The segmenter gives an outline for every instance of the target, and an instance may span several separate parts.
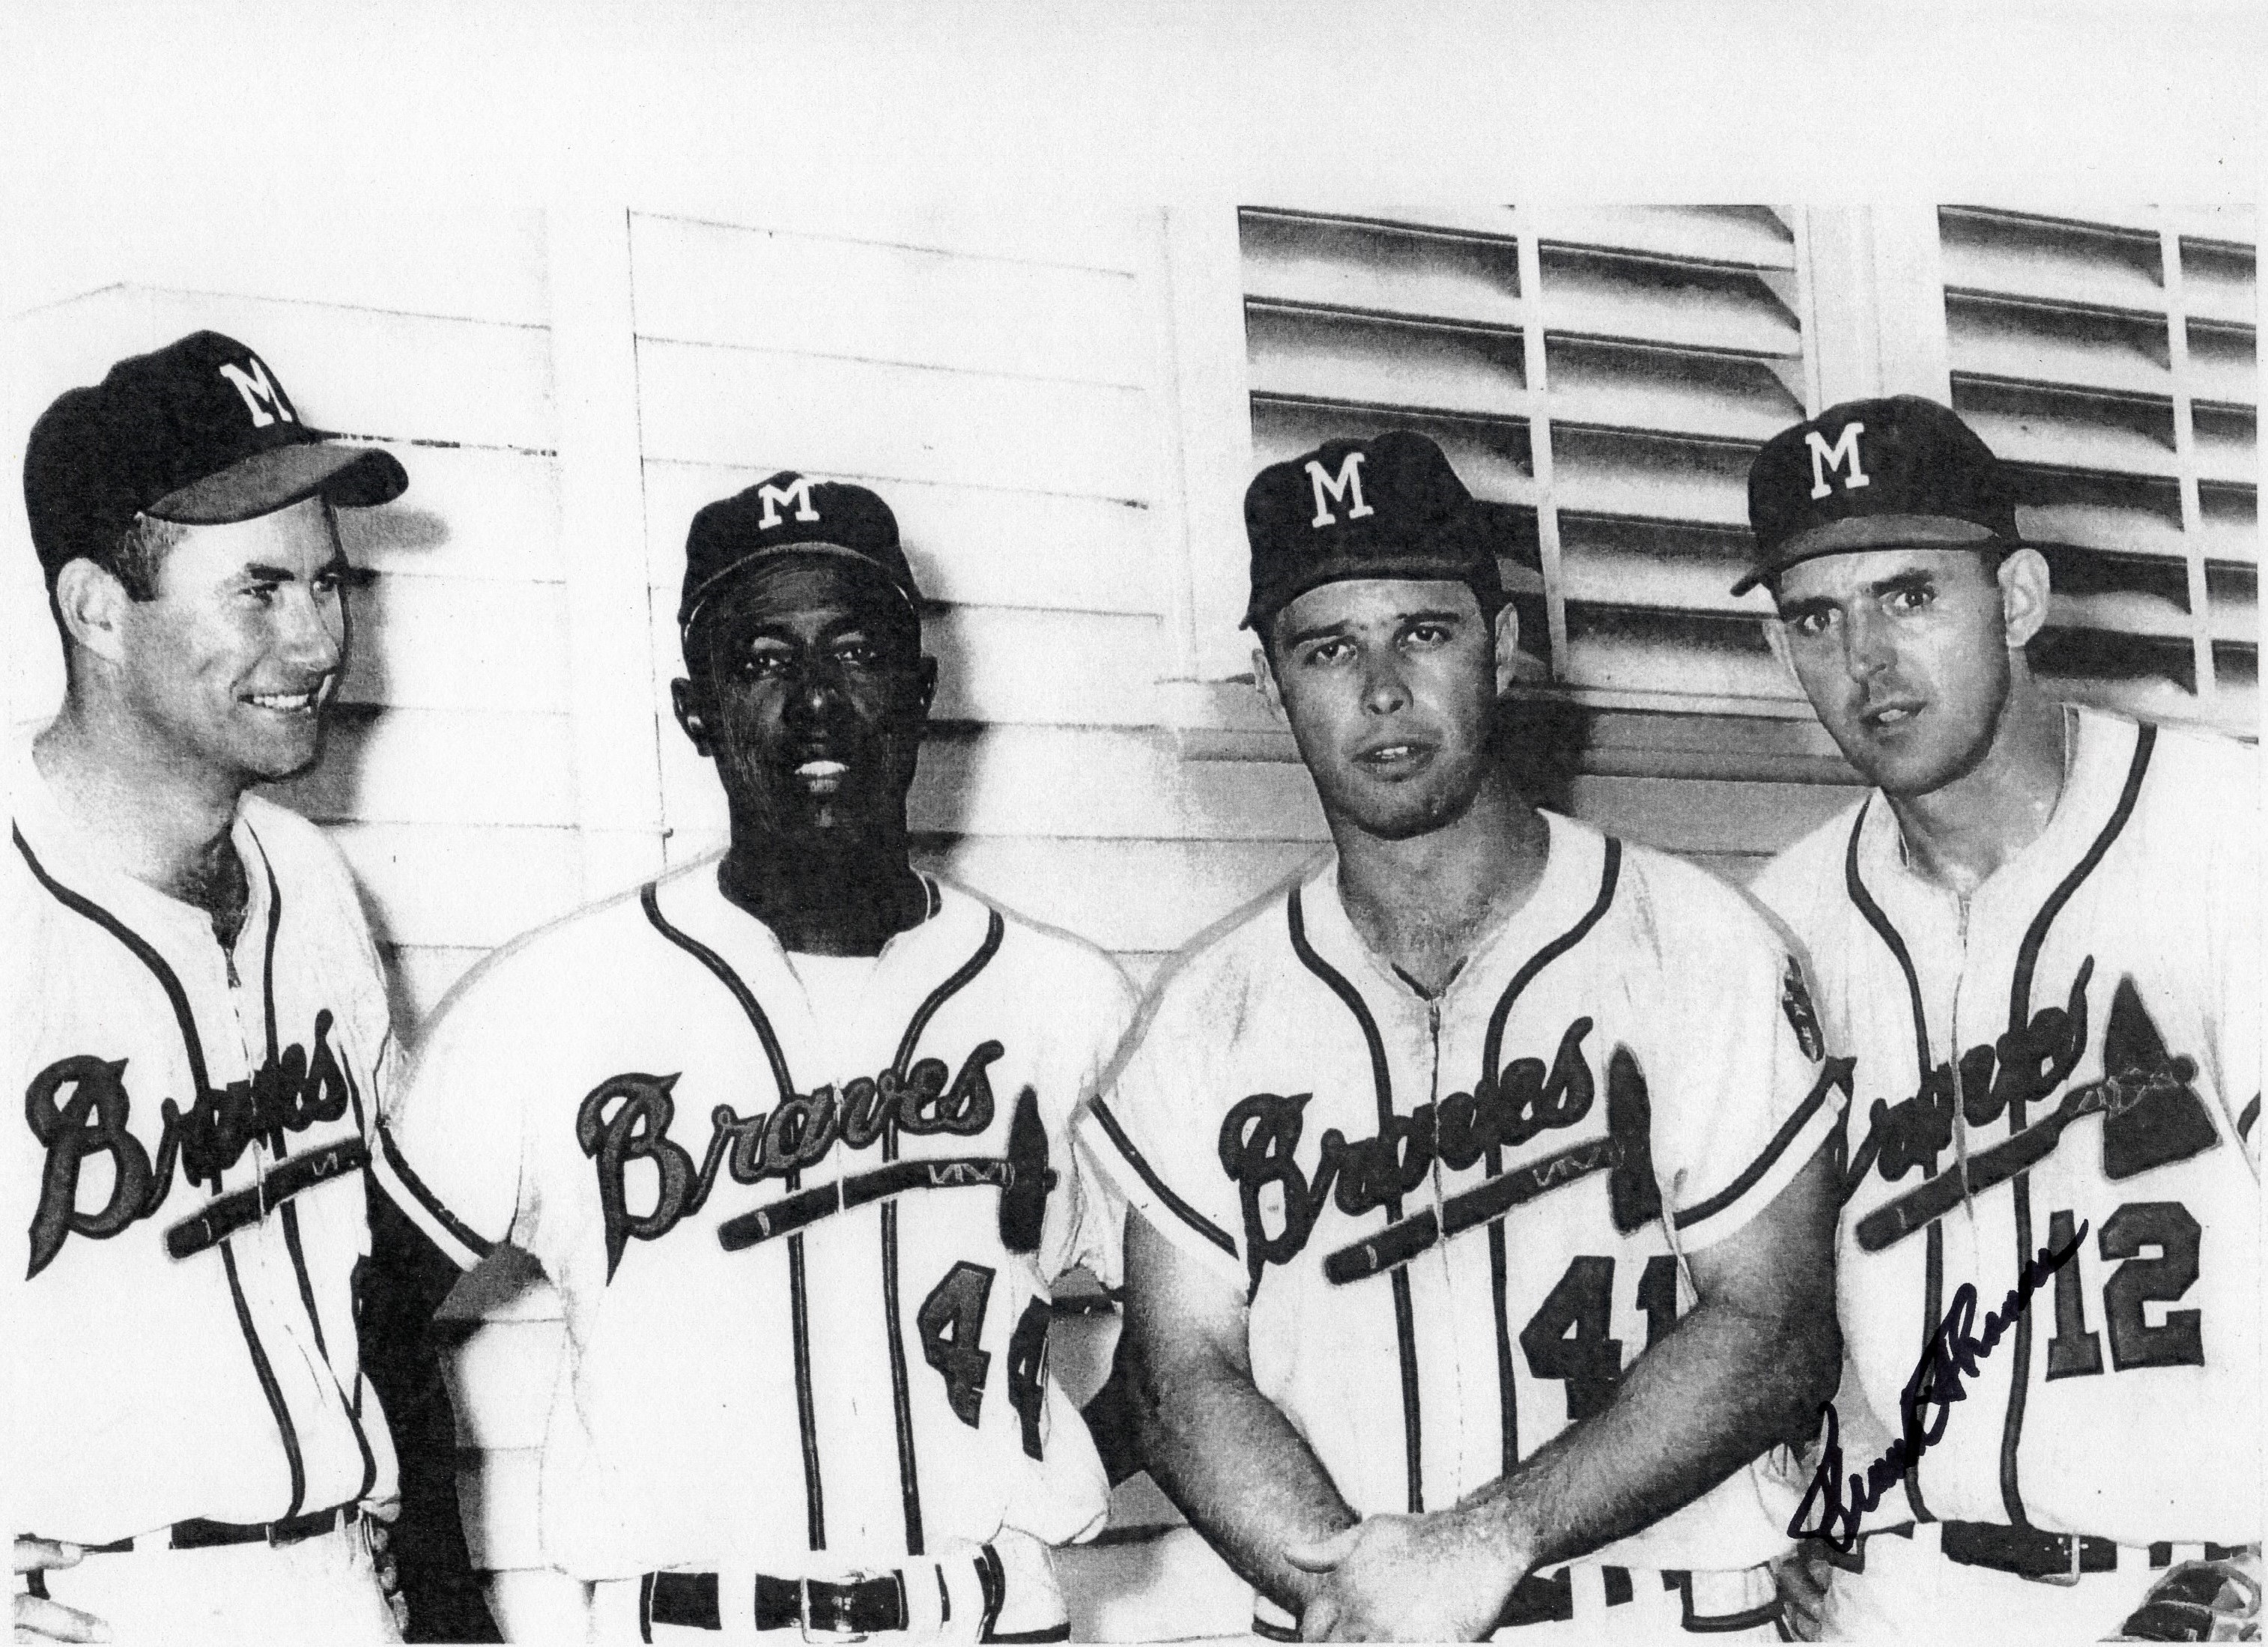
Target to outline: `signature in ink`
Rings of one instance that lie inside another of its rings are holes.
[[[1837,1413],[1832,1402],[1822,1403],[1826,1435],[1815,1474],[1787,1529],[1791,1536],[1820,1540],[1844,1553],[1857,1543],[1861,1516],[1906,1475],[1926,1450],[1940,1441],[1950,1417],[1952,1403],[1966,1399],[1965,1381],[2027,1309],[2031,1297],[2049,1277],[2075,1255],[2089,1228],[2082,1222],[2066,1246],[2043,1248],[2027,1265],[1999,1310],[1986,1313],[1980,1334],[1972,1334],[1977,1308],[1977,1290],[1970,1283],[1962,1284],[1900,1396],[1904,1433],[1869,1464],[1864,1475],[1845,1476]]]

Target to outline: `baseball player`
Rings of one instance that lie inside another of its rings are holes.
[[[589,1583],[598,1640],[806,1636],[956,1641],[1063,1640],[1070,1629],[1047,1548],[1100,1526],[1107,1488],[1092,1440],[1048,1368],[1050,1283],[1078,1261],[1116,1271],[1116,1232],[1071,1166],[1067,1128],[1132,1016],[1133,991],[1108,957],[909,866],[905,804],[937,675],[921,647],[917,591],[888,507],[873,491],[783,472],[695,516],[679,616],[688,674],[673,685],[678,721],[725,786],[733,835],[725,854],[527,937],[482,965],[444,1006],[382,1128],[379,1170],[440,1246],[468,1266],[506,1239],[533,1254],[563,1298],[568,1349],[542,1451],[540,1540],[549,1564]]]
[[[1829,1046],[1856,1060],[1841,1187],[1840,1313],[1851,1364],[1800,1523],[1806,1555],[1783,1570],[1793,1623],[1808,1633],[1962,1629],[1992,1639],[2089,1637],[2236,1626],[2258,1606],[2258,835],[2256,755],[2234,742],[2051,702],[2029,671],[2024,649],[2050,614],[2049,562],[2017,530],[2011,475],[1954,412],[1926,399],[1902,397],[1840,404],[1768,442],[1749,476],[1756,562],[1737,589],[1766,584],[1778,607],[1772,643],[1872,794],[1774,861],[1756,888],[1808,949]]]
[[[1433,443],[1396,431],[1266,467],[1247,492],[1257,680],[1289,722],[1326,812],[1336,853],[1181,957],[1152,994],[1126,1062],[1080,1124],[1080,1139],[1127,1195],[1127,1354],[1150,1471],[1258,1594],[1255,1629],[1274,1639],[1476,1639],[1497,1631],[1762,1630],[1777,1612],[1764,1562],[1786,1544],[1786,1507],[1746,1466],[1777,1443],[1808,1433],[1839,1357],[1832,1318],[1830,1136],[1848,1071],[1822,1056],[1798,969],[1760,915],[1705,873],[1528,805],[1490,746],[1517,632],[1478,511]]]
[[[10,1229],[23,1232],[9,1459],[16,1511],[17,1639],[399,1640],[379,1576],[372,1515],[394,1513],[395,1453],[358,1349],[354,1277],[370,1245],[363,1170],[392,1049],[380,967],[345,867],[313,826],[247,791],[312,766],[346,659],[348,582],[334,509],[384,504],[407,485],[393,455],[330,441],[306,425],[272,369],[242,343],[206,331],[116,364],[99,385],[59,397],[32,430],[25,462],[26,509],[66,653],[68,692],[57,718],[10,756],[11,843],[4,863],[5,1000],[15,1130],[4,1167]]]

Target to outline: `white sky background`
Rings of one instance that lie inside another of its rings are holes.
[[[239,262],[243,237],[372,213],[437,225],[493,202],[603,195],[678,211],[864,195],[994,202],[1042,212],[1095,193],[1145,204],[1278,190],[1656,201],[2058,198],[2095,203],[2257,198],[2268,9],[2249,4],[1593,4],[1460,5],[1401,0],[1203,4],[1186,0],[887,4],[35,4],[19,0],[0,14],[0,313],[160,265],[193,272],[206,248]]]

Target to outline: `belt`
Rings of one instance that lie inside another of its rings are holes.
[[[753,1621],[759,1631],[797,1628],[806,1640],[825,1637],[852,1639],[905,1629],[911,1621],[902,1570],[838,1580],[755,1576],[753,1590]],[[640,1590],[641,1638],[651,1642],[651,1626],[659,1624],[715,1630],[724,1628],[719,1579],[716,1572],[659,1572],[644,1574]],[[973,1558],[986,1614],[979,1635],[989,1635],[1005,1599],[1005,1574],[998,1555],[989,1543]],[[946,1615],[950,1618],[950,1597],[940,1572],[937,1577]]]
[[[369,1165],[368,1145],[357,1136],[302,1155],[289,1157],[272,1170],[265,1171],[255,1186],[216,1198],[194,1215],[171,1226],[166,1233],[166,1250],[178,1261],[214,1246],[243,1226],[262,1220],[269,1210],[316,1183],[343,1176]]]
[[[84,1547],[87,1555],[126,1553],[156,1547],[180,1550],[266,1542],[273,1546],[290,1545],[353,1524],[361,1514],[359,1507],[352,1504],[266,1524],[232,1524],[195,1518],[177,1523],[159,1533],[124,1539],[107,1544]],[[162,1535],[166,1541],[161,1547],[150,1541]]]
[[[2054,1533],[2029,1527],[1951,1521],[1942,1524],[1941,1549],[1947,1559],[2051,1583],[2074,1585],[2084,1574],[2116,1571],[2120,1564],[2120,1547],[2116,1540],[2089,1535]],[[2154,1543],[2146,1548],[2149,1565],[2160,1569],[2171,1563],[2173,1547],[2168,1543]],[[2216,1560],[2235,1555],[2245,1547],[2204,1544],[2204,1560]]]

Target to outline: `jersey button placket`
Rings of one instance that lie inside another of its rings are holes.
[[[301,1511],[326,1507],[333,1502],[319,1485],[332,1461],[321,1439],[332,1428],[310,1422],[325,1406],[325,1387],[338,1388],[335,1373],[318,1356],[305,1316],[294,1267],[273,1212],[232,1238],[254,1322],[296,1428],[310,1495]],[[264,1062],[269,1033],[264,1005],[271,991],[265,973],[254,971],[258,988],[248,987],[232,946],[220,945],[228,988],[226,991],[240,1060],[236,1078],[248,1080]],[[254,1186],[261,1183],[275,1163],[265,1135],[253,1138],[247,1152]],[[237,944],[261,928],[262,910],[248,907]]]

